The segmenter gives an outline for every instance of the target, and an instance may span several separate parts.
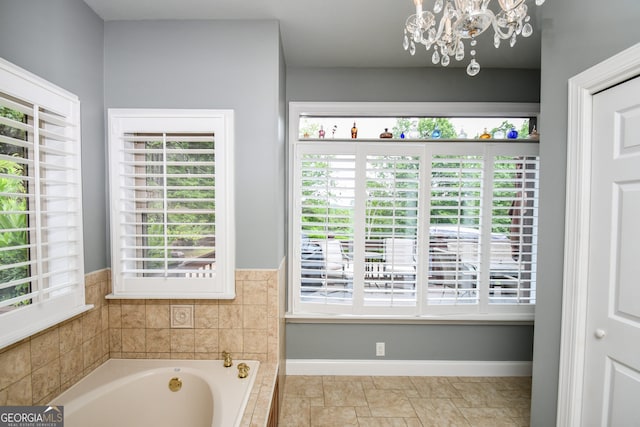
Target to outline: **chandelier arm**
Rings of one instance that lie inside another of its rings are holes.
[[[508,31],[504,32],[502,28],[498,25],[497,20],[493,20],[492,23],[493,28],[495,33],[502,39],[509,39],[513,34],[515,30],[515,23],[509,23],[508,26]]]

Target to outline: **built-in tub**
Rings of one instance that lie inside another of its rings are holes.
[[[240,361],[234,361],[233,367],[225,368],[221,360],[148,360],[110,359],[52,401],[50,405],[62,405],[64,409],[64,427],[177,427],[235,427],[240,424],[259,366],[258,361],[243,361],[250,367],[248,378],[239,379],[237,365]],[[173,386],[181,384],[180,391],[171,391],[169,383],[175,378]]]

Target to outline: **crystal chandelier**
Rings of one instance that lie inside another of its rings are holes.
[[[423,11],[423,0],[413,0],[416,8],[416,13],[408,17],[405,24],[403,47],[412,55],[416,54],[416,44],[423,44],[428,51],[433,46],[432,62],[446,67],[450,62],[450,56],[459,61],[464,60],[467,39],[469,46],[471,59],[467,67],[467,73],[471,76],[477,75],[480,70],[480,65],[475,58],[476,37],[492,26],[494,31],[494,45],[497,49],[503,40],[508,40],[511,47],[515,45],[518,36],[529,37],[533,32],[527,7],[526,0],[498,0],[500,11],[496,14],[488,7],[492,0],[446,0],[435,0],[433,11]],[[545,0],[535,0],[535,4],[539,6],[543,4]],[[443,14],[437,17],[439,13]]]

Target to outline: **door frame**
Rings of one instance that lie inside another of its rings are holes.
[[[559,374],[557,425],[569,427],[581,425],[581,408],[585,359],[587,308],[588,258],[590,243],[589,230],[590,212],[592,143],[592,115],[593,97],[596,93],[623,82],[640,74],[640,43],[631,47],[569,79],[567,161],[567,171],[564,266],[561,343]]]

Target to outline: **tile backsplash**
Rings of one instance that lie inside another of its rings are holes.
[[[109,292],[110,275],[108,270],[102,270],[85,275],[85,297],[87,304],[93,304],[94,308],[69,320],[60,323],[48,329],[0,350],[0,405],[21,405],[44,404],[82,378],[109,358],[108,317],[108,308],[104,296]]]
[[[278,309],[280,291],[278,270],[237,270],[236,275],[236,299],[229,300],[108,300],[110,356],[116,358],[221,359],[221,351],[230,351],[234,358],[278,362],[282,312]],[[194,317],[189,319],[189,312]]]
[[[104,296],[110,293],[110,269],[89,273],[85,278],[86,302],[95,305],[93,309],[10,346],[0,350],[0,405],[21,405],[44,404],[82,378],[109,358],[137,358],[220,359],[222,350],[231,352],[234,359],[243,358],[275,363],[282,362],[284,357],[284,266],[277,270],[237,270],[236,275],[236,298],[232,300],[106,300]],[[190,314],[192,319],[184,318]]]

